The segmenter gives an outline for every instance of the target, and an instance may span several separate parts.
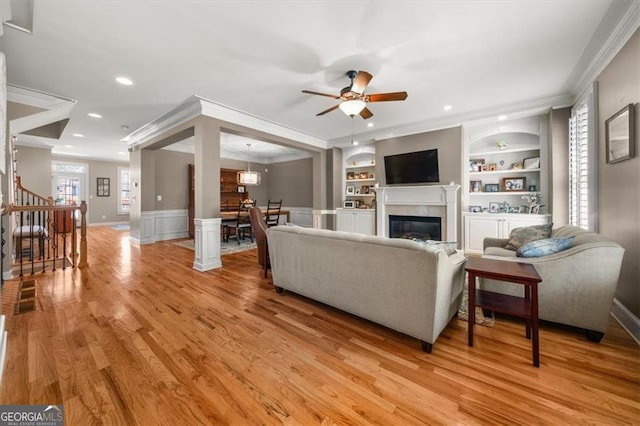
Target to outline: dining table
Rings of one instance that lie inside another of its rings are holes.
[[[238,216],[238,210],[232,211],[221,211],[220,214],[222,221],[236,220]],[[290,210],[280,209],[280,215],[286,216],[286,223],[290,222]],[[241,213],[241,216],[249,216],[248,211],[243,210]],[[262,211],[263,216],[267,216],[267,211],[266,209]],[[270,213],[275,214],[278,210],[269,210]]]

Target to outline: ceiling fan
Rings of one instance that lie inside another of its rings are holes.
[[[351,84],[340,91],[340,95],[333,95],[307,90],[302,90],[303,93],[330,97],[337,100],[341,100],[341,103],[321,112],[315,115],[320,116],[340,108],[344,113],[353,118],[356,115],[360,115],[364,119],[368,119],[374,115],[366,106],[367,103],[373,102],[396,101],[404,101],[407,97],[407,92],[397,92],[370,94],[364,93],[367,86],[373,76],[365,71],[357,71],[351,70],[346,73],[347,77],[351,79]]]

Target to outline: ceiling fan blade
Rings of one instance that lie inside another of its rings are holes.
[[[371,79],[372,79],[372,75],[364,71],[359,71],[351,87],[351,91],[359,94],[363,93]]]
[[[339,105],[336,105],[332,107],[317,114],[316,115],[316,116],[320,116],[330,112],[339,108]]]
[[[359,115],[365,120],[373,116],[373,114],[367,107],[363,108]]]
[[[340,99],[340,97],[335,95],[328,94],[312,91],[306,90],[302,90],[303,94],[304,93],[323,96],[330,97],[334,99]]]
[[[382,93],[366,95],[365,100],[368,102],[372,102],[395,101],[401,101],[407,99],[407,92],[392,92],[388,93]]]

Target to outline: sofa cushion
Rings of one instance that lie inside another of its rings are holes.
[[[563,237],[559,238],[551,238],[534,241],[526,244],[519,248],[516,252],[516,256],[521,257],[540,257],[559,252],[567,249],[571,247],[573,243],[574,237]]]
[[[549,238],[551,234],[552,222],[547,224],[514,228],[510,233],[509,240],[505,248],[511,250],[517,250],[524,245],[533,241]]]
[[[417,240],[413,240],[419,243],[424,247],[426,251],[433,252],[443,251],[450,255],[456,254],[457,250],[458,243],[456,242],[441,241],[429,240]]]
[[[504,257],[516,257],[516,252],[512,250],[508,250],[504,248],[500,247],[487,247],[484,251],[483,255],[497,256]]]

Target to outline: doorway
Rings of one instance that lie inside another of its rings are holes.
[[[54,162],[52,176],[52,196],[56,204],[63,205],[80,205],[81,201],[86,200],[86,186],[88,170],[88,164],[72,163]],[[80,218],[80,211],[75,209],[74,213],[77,224],[79,224]]]

